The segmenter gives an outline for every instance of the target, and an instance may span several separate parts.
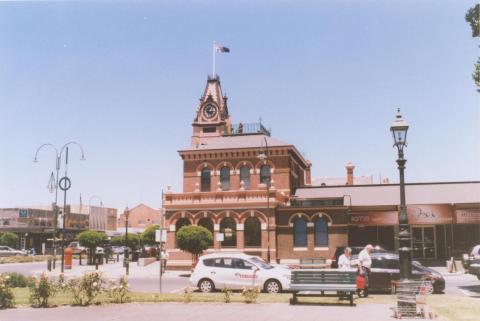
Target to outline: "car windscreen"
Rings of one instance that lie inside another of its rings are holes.
[[[271,269],[274,267],[269,264],[261,259],[257,257],[250,257],[250,260],[256,265],[264,269]]]

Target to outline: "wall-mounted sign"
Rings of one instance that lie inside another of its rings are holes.
[[[457,209],[455,212],[456,219],[456,223],[459,224],[480,224],[480,209]]]
[[[28,209],[20,209],[19,212],[19,218],[28,218]]]
[[[216,240],[219,242],[223,242],[224,240],[224,234],[222,233],[217,233],[216,236]]]
[[[398,212],[394,211],[374,211],[376,212],[354,213],[350,214],[349,219],[349,224],[358,225],[376,226],[379,225],[393,225],[398,224]]]
[[[407,210],[409,224],[453,224],[453,209],[451,205],[408,205]]]

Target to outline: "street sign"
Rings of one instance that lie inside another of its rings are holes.
[[[160,230],[160,229],[155,231],[155,242],[159,243],[161,239],[162,244],[167,242],[167,234],[166,230]]]
[[[20,209],[19,212],[19,218],[28,218],[28,209]]]
[[[217,233],[216,236],[216,240],[219,242],[223,242],[224,240],[224,233]]]
[[[62,177],[59,182],[59,186],[62,191],[66,191],[66,190],[70,189],[71,185],[71,182],[69,178],[65,176],[66,177]]]

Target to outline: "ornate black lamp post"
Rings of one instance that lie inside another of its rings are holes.
[[[411,264],[411,241],[410,228],[408,222],[408,218],[406,209],[405,192],[404,174],[406,159],[404,159],[404,155],[403,148],[407,145],[406,141],[407,133],[409,127],[400,114],[400,110],[398,108],[396,118],[390,128],[394,141],[394,146],[396,146],[398,150],[398,157],[397,161],[400,179],[400,200],[399,223],[399,235],[398,233],[399,244],[400,277],[401,281],[407,281],[411,276],[412,265]]]

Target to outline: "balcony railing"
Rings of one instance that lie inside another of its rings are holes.
[[[270,130],[266,129],[263,125],[262,123],[237,123],[239,124],[234,124],[229,127],[231,128],[226,128],[225,133],[226,136],[242,135],[263,134],[269,136],[271,134]]]

